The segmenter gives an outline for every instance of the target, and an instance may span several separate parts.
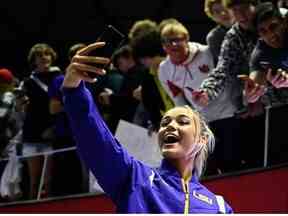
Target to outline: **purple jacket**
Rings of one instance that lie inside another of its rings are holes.
[[[152,168],[133,158],[121,145],[113,136],[99,114],[91,96],[89,91],[85,88],[83,83],[77,88],[63,88],[65,110],[67,110],[80,155],[97,179],[99,184],[110,197],[117,206],[117,212],[124,213],[218,213],[232,213],[232,209],[224,200],[216,196],[203,186],[199,182],[195,174],[190,181],[185,183],[176,170],[164,159],[161,164],[160,168]]]

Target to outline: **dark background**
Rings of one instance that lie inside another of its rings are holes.
[[[0,12],[0,67],[6,67],[12,70],[18,77],[22,77],[26,74],[30,72],[27,63],[27,56],[30,48],[36,43],[48,43],[56,50],[59,55],[57,64],[63,69],[67,63],[66,55],[69,47],[73,44],[79,42],[89,43],[94,42],[97,37],[102,31],[106,24],[111,24],[127,35],[129,29],[136,20],[147,18],[152,19],[158,22],[165,18],[173,17],[184,23],[190,31],[192,40],[201,42],[205,42],[205,36],[214,25],[214,23],[206,17],[203,10],[204,4],[204,0],[191,1],[179,0],[125,0],[121,1],[113,0],[83,0],[79,1],[59,0],[29,0],[25,1],[13,0],[6,0],[1,1]]]
[[[18,77],[22,77],[30,71],[26,61],[29,50],[35,43],[48,43],[58,52],[59,56],[57,65],[64,68],[67,63],[66,57],[68,48],[73,44],[79,42],[89,43],[94,42],[97,37],[101,32],[106,24],[112,24],[125,34],[128,34],[129,29],[136,20],[147,18],[153,19],[158,22],[165,18],[173,17],[178,19],[189,29],[191,36],[191,40],[204,43],[206,34],[215,24],[205,16],[204,9],[204,0],[125,0],[121,1],[113,0],[83,0],[79,1],[63,0],[29,0],[25,1],[13,0],[2,0],[0,8],[0,67],[6,67],[12,70]]]

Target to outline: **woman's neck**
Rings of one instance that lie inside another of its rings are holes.
[[[194,158],[190,158],[188,159],[183,159],[171,160],[172,165],[174,166],[180,175],[184,180],[186,180],[190,179],[191,176],[193,171],[194,165]]]

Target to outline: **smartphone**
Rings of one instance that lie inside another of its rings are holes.
[[[111,57],[115,50],[116,50],[121,47],[124,43],[126,39],[125,35],[118,30],[118,29],[111,25],[106,25],[102,33],[97,38],[96,42],[105,42],[105,46],[96,49],[92,51],[87,55],[91,56],[95,56],[104,57],[111,59]],[[94,64],[92,65],[99,68],[108,69],[109,66],[111,62],[108,63],[104,65],[102,64]],[[88,75],[94,78],[97,77],[97,74],[91,73]]]
[[[238,75],[237,74],[237,78],[243,81],[248,81],[250,79],[248,75],[242,74]]]

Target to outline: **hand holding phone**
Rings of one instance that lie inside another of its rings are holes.
[[[104,57],[110,59],[110,61],[106,64],[93,64],[93,66],[104,69],[108,69],[109,66],[111,62],[111,57],[115,50],[119,49],[124,43],[125,41],[125,36],[117,29],[113,26],[111,25],[107,25],[104,30],[97,39],[96,42],[105,42],[105,46],[93,51],[88,54],[90,56],[95,56]],[[89,73],[89,77],[95,78],[95,74]]]
[[[254,80],[252,80],[249,76],[244,74],[239,74],[241,75],[237,75],[237,78],[244,82],[244,88],[249,90],[254,88],[256,84]]]
[[[260,85],[258,84],[247,75],[242,74],[237,76],[237,77],[243,81],[244,81],[244,95],[246,99],[249,103],[254,103],[265,93],[266,89],[264,85]]]
[[[104,47],[101,49],[97,49],[97,50],[96,54],[101,56],[103,57],[110,58],[115,50],[121,47],[123,44],[125,40],[125,35],[123,34],[117,29],[113,26],[111,25],[107,25],[104,30],[97,39],[96,42],[100,42],[101,41],[105,42],[105,47]]]
[[[82,80],[86,82],[94,83],[97,79],[93,78],[90,77],[88,73],[91,73],[101,75],[103,75],[107,72],[99,67],[97,67],[93,66],[94,63],[102,65],[107,65],[110,61],[108,58],[95,56],[88,56],[89,53],[94,50],[102,47],[106,44],[102,42],[95,42],[97,43],[90,44],[77,52],[75,56],[72,58],[71,62],[67,68],[66,69],[65,77],[62,86],[68,88],[74,88],[78,87]]]

